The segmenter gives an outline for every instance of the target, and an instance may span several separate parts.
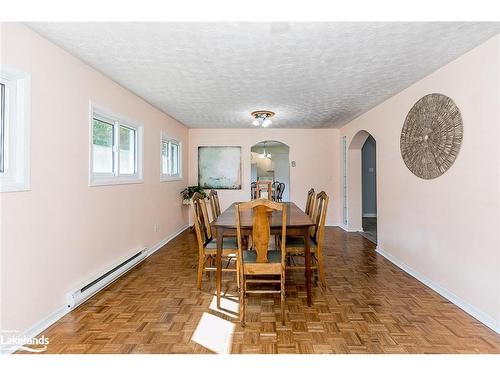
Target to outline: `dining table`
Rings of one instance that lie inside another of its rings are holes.
[[[282,202],[287,206],[286,225],[286,232],[287,236],[304,237],[305,265],[305,280],[307,296],[307,305],[312,306],[311,258],[310,245],[311,238],[310,237],[311,229],[315,224],[308,215],[293,202]],[[237,236],[236,223],[236,205],[241,202],[234,202],[213,221],[212,225],[215,230],[217,246],[216,257],[216,276],[217,298],[217,307],[220,308],[222,284],[222,257],[223,241],[224,237]],[[271,214],[270,226],[271,234],[281,234],[282,222],[282,217],[281,212],[276,211]],[[253,215],[252,211],[241,212],[240,219],[241,228],[252,229]]]

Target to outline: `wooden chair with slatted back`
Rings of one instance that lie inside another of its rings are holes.
[[[315,202],[315,193],[314,188],[312,188],[308,191],[307,198],[304,212],[312,219],[314,214]]]
[[[308,192],[305,209],[304,212],[314,221],[316,205],[316,195],[313,187]],[[310,229],[311,235],[313,235],[314,229],[312,226]]]
[[[262,198],[266,198],[269,200],[273,199],[272,198],[272,185],[271,181],[257,181],[256,186],[256,199]],[[267,197],[265,193],[264,195],[263,192],[267,192]]]
[[[219,217],[221,213],[220,204],[217,191],[213,189],[212,189],[209,194],[209,199],[212,217],[212,221],[218,218]],[[234,235],[228,236],[230,235],[224,237],[232,237],[236,238],[236,235]],[[214,229],[212,229],[213,233]]]
[[[201,290],[203,271],[216,271],[215,263],[215,259],[217,248],[217,244],[216,240],[213,236],[205,200],[201,194],[195,193],[192,198],[191,205],[196,236],[198,244],[199,256],[197,278],[197,287]],[[237,256],[238,252],[237,237],[223,237],[223,247],[222,256],[227,262],[226,267],[221,271],[226,272],[234,272],[237,276],[238,285],[239,285],[238,272],[237,273],[239,260]],[[236,261],[236,268],[229,268],[231,261]]]
[[[316,196],[316,208],[314,211],[314,216],[312,219],[315,224],[315,226],[312,231],[310,245],[310,249],[312,256],[313,263],[310,268],[318,271],[320,281],[324,286],[325,282],[322,250],[323,246],[325,226],[327,210],[329,199],[328,195],[323,191]],[[286,241],[286,252],[288,257],[305,257],[304,243],[304,239],[299,237],[289,237]],[[304,269],[306,265],[299,265],[295,262],[293,262],[294,265],[287,266],[287,269]]]
[[[280,250],[269,250],[269,241],[271,234],[271,220],[273,212],[281,212],[281,237],[286,240],[286,205],[261,198],[236,205],[236,221],[239,257],[240,283],[240,322],[243,327],[245,323],[246,296],[250,294],[266,294],[279,293],[281,297],[281,306],[282,322],[284,325],[285,319],[285,241],[282,241]],[[253,250],[245,250],[243,240],[245,235],[251,235],[253,239]],[[248,221],[252,220],[252,228],[242,228],[241,223],[244,216]],[[274,287],[274,289],[261,289],[265,286]],[[260,286],[260,289],[252,289],[256,286]],[[275,288],[279,285],[279,290]]]
[[[209,199],[211,210],[212,216],[212,220],[214,220],[218,217],[219,217],[221,213],[220,204],[217,191],[213,189],[212,189],[209,194]]]

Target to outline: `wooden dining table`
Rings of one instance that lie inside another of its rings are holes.
[[[293,202],[282,202],[287,206],[286,225],[287,236],[299,236],[304,238],[305,246],[305,275],[308,307],[312,305],[311,264],[310,239],[310,228],[315,225],[308,215],[303,211]],[[240,202],[234,202],[217,218],[212,223],[213,227],[216,231],[217,246],[216,261],[217,308],[220,308],[221,293],[222,285],[222,258],[223,238],[229,236],[236,236],[236,205]],[[280,212],[274,212],[270,220],[271,234],[281,234],[282,218]],[[242,212],[240,218],[240,226],[247,229],[252,227],[253,216],[252,212]]]

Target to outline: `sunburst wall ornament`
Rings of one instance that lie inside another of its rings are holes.
[[[446,172],[454,162],[460,150],[463,137],[463,124],[460,111],[451,98],[441,94],[433,93],[423,97],[414,104],[406,117],[400,137],[400,148],[402,157],[409,170],[418,177],[425,179],[434,179]]]

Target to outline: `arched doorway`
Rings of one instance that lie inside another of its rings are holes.
[[[362,232],[365,237],[375,243],[377,242],[377,203],[376,164],[376,140],[371,134],[364,130],[357,132],[353,138],[349,146],[347,154],[347,170],[348,192],[347,197],[348,229],[351,231],[357,231]]]
[[[259,142],[251,147],[251,182],[262,180],[265,180],[283,182],[285,186],[282,199],[284,201],[289,201],[290,193],[290,173],[289,150],[289,146],[281,142],[272,140],[268,140]]]

